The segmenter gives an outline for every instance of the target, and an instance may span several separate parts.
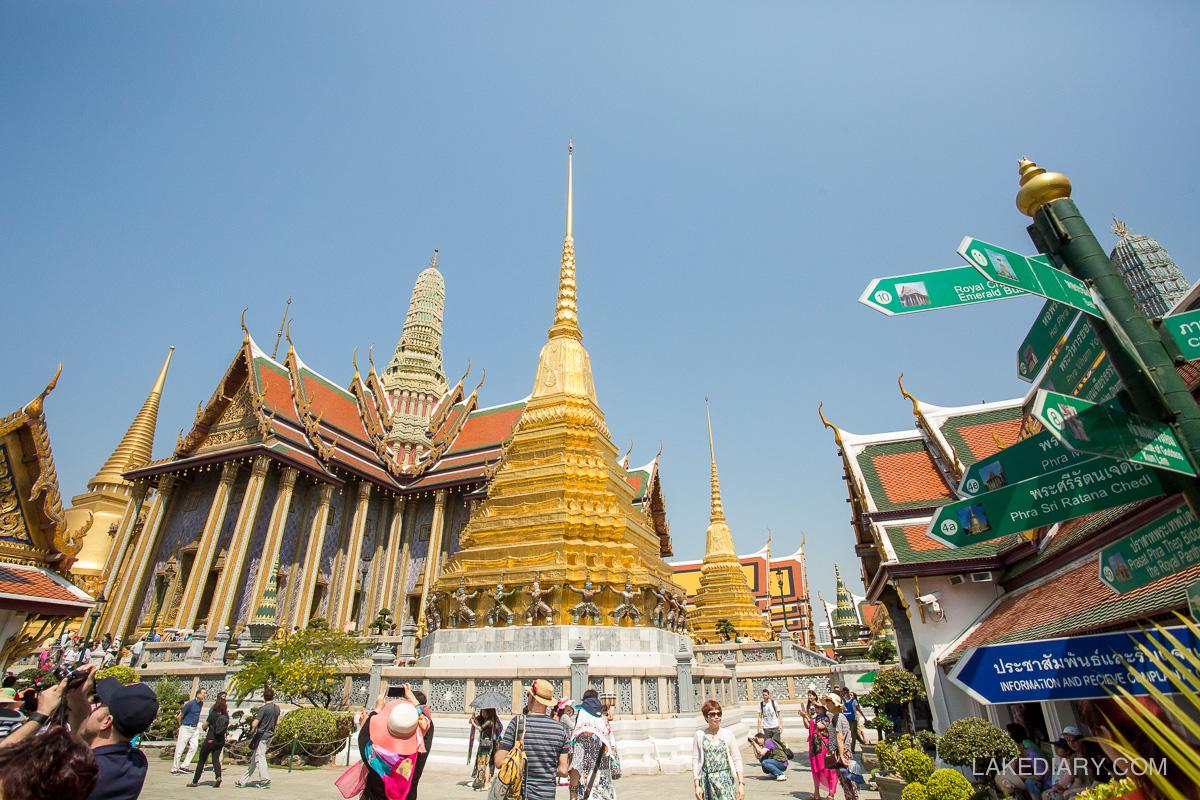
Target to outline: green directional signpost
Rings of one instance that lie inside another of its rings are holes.
[[[1200,563],[1200,524],[1185,503],[1136,530],[1124,538],[1102,549],[1099,558],[1099,576],[1101,581],[1120,594],[1136,589]]]
[[[1079,315],[1075,309],[1051,300],[1047,300],[1032,327],[1021,344],[1017,352],[1018,366],[1018,376],[1021,380],[1032,382]]]
[[[1045,256],[1028,257],[1007,249],[966,236],[959,245],[958,253],[982,274],[992,281],[1033,293],[1072,307],[1093,316],[1100,317],[1087,286],[1083,281],[1053,267]]]
[[[1183,356],[1189,360],[1200,358],[1200,310],[1197,310],[1165,317],[1162,321],[1162,326],[1169,334],[1178,346]]]
[[[907,275],[878,278],[871,281],[859,299],[861,303],[890,316],[979,303],[1028,294],[1022,290],[988,280],[972,267],[954,267]]]
[[[1061,469],[1093,457],[1073,451],[1064,446],[1051,433],[1044,431],[1019,442],[971,465],[964,473],[958,489],[959,496],[971,496],[1036,477],[1052,470]]]
[[[963,547],[1071,519],[1124,504],[1160,496],[1167,492],[1155,471],[1138,464],[1096,457],[1064,469],[1051,471],[1030,479],[945,505],[938,510],[926,532],[930,537],[950,547]]]
[[[1198,474],[1169,426],[1123,410],[1115,400],[1098,405],[1073,396],[1039,389],[1032,413],[1047,429],[1068,447],[1074,450],[1137,463],[1194,477]]]

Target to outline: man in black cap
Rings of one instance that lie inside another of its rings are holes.
[[[66,689],[68,681],[62,681],[40,693],[38,711],[27,715],[26,723],[0,743],[0,747],[13,745],[36,734],[37,730],[48,723],[63,699],[67,704],[67,720],[72,732],[91,748],[99,773],[95,787],[87,800],[136,800],[139,796],[146,776],[147,762],[145,755],[130,744],[133,738],[148,729],[156,717],[159,705],[153,689],[143,683],[124,685],[112,677],[95,682],[93,665],[81,685]]]
[[[71,728],[91,748],[99,770],[98,782],[87,800],[134,800],[139,796],[146,776],[147,762],[144,754],[130,745],[131,740],[148,729],[157,716],[159,705],[154,691],[144,683],[124,685],[114,678],[106,678],[94,683],[94,670],[85,683],[82,691],[67,693]],[[93,694],[97,703],[89,703],[87,698]]]

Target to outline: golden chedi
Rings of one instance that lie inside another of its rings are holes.
[[[642,625],[648,624],[654,598],[650,589],[682,596],[661,553],[662,543],[645,513],[633,506],[634,495],[597,401],[589,355],[583,345],[577,306],[572,210],[572,170],[569,150],[565,239],[562,251],[556,314],[540,356],[533,389],[483,503],[474,512],[460,539],[462,549],[448,561],[435,586],[443,620],[459,613],[460,605],[449,597],[463,586],[481,621],[491,607],[486,595],[500,582],[519,591],[508,602],[520,621],[529,605],[528,587],[538,579],[541,590],[554,589],[540,599],[555,612],[550,620],[535,614],[538,623],[570,624],[570,609],[580,603],[581,595],[563,584],[582,589],[588,578],[601,591],[594,597],[602,624],[612,624],[612,611],[621,601],[615,590],[623,590],[627,581],[638,594]]]
[[[695,609],[689,620],[693,636],[711,642],[721,641],[725,638],[717,629],[718,622],[725,620],[732,624],[737,636],[759,640],[769,640],[770,633],[756,602],[735,549],[731,531],[725,517],[722,501],[712,433],[711,414],[708,423],[711,470],[710,522],[706,535],[706,546],[699,586],[695,596]]]

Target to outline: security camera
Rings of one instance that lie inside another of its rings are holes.
[[[931,605],[937,603],[940,598],[940,593],[938,592],[918,596],[917,601],[924,605]]]

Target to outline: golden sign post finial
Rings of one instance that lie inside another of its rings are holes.
[[[1071,197],[1071,181],[1065,175],[1055,172],[1048,172],[1026,157],[1022,157],[1018,163],[1020,187],[1016,197],[1017,208],[1023,214],[1033,217],[1042,206],[1051,201]]]
[[[568,169],[566,214],[565,233],[566,238],[573,239],[573,140],[569,139],[568,144]]]

